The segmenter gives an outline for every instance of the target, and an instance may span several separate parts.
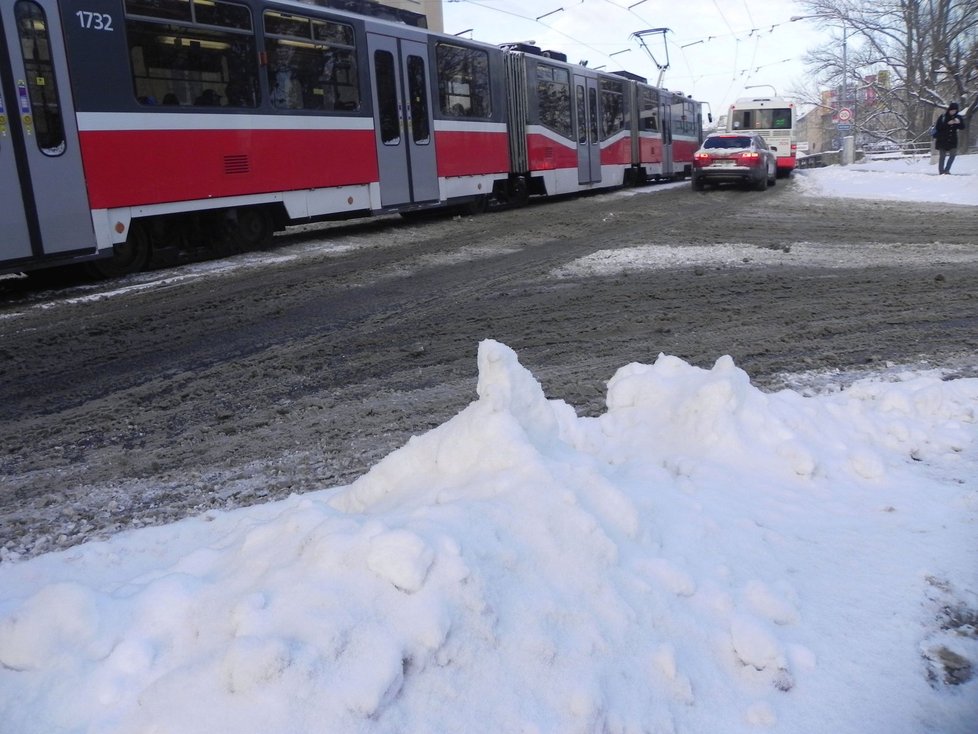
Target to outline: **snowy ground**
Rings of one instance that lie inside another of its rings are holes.
[[[974,733],[978,725],[978,379],[946,379],[940,372],[888,374],[840,388],[762,393],[728,357],[706,371],[666,355],[651,365],[625,365],[609,380],[606,413],[590,419],[546,395],[508,347],[490,340],[479,345],[477,396],[457,417],[404,445],[352,485],[138,531],[0,567],[0,732],[244,732],[801,732]],[[978,204],[978,155],[956,160],[953,177],[938,177],[928,162],[889,161],[799,172],[797,184],[809,194]]]
[[[796,175],[804,191],[812,195],[828,195],[847,198],[916,201],[921,201],[962,205],[978,205],[978,183],[974,177],[978,174],[978,155],[959,155],[952,165],[951,175],[941,177],[937,172],[937,162],[928,155],[877,159],[845,167],[836,166],[798,171]]]

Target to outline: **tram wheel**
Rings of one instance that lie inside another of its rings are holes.
[[[513,206],[520,207],[525,206],[529,200],[529,188],[526,180],[523,176],[519,176],[512,179],[511,183],[509,204]]]
[[[235,251],[251,251],[260,249],[270,244],[274,231],[274,223],[271,213],[267,207],[258,206],[240,208],[230,211],[227,220],[226,240],[225,244],[228,250]]]
[[[112,257],[94,261],[89,264],[89,269],[95,276],[105,278],[115,278],[141,271],[150,261],[151,249],[149,236],[144,227],[138,222],[132,222],[125,242],[114,245]]]
[[[469,215],[476,215],[485,213],[489,207],[489,197],[486,195],[481,195],[461,206],[461,213]]]

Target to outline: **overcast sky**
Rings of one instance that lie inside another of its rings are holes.
[[[667,65],[662,85],[709,103],[715,117],[724,113],[731,102],[742,96],[772,93],[771,87],[784,96],[806,76],[800,59],[806,50],[840,34],[838,29],[815,20],[790,21],[804,12],[792,0],[552,0],[444,0],[445,32],[463,35],[492,44],[533,40],[536,45],[566,53],[570,61],[588,60],[590,67],[604,66],[611,71],[623,69],[645,76],[655,84],[660,72],[656,64]],[[655,63],[632,35],[639,30],[669,28],[665,34],[646,35],[645,41],[655,58]],[[751,85],[771,85],[749,90]]]

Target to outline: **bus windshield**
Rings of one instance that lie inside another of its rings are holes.
[[[763,130],[767,129],[782,130],[790,130],[792,126],[792,108],[760,108],[756,109],[736,109],[732,111],[731,130]]]

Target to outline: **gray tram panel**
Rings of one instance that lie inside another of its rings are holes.
[[[30,237],[23,204],[23,197],[11,138],[8,128],[9,123],[0,127],[0,234],[0,261],[28,258],[31,254]],[[0,115],[6,115],[7,106],[0,90]]]
[[[381,206],[390,207],[416,202],[437,201],[439,196],[430,99],[427,106],[429,140],[427,146],[415,143],[412,133],[414,121],[410,119],[410,105],[406,88],[407,56],[418,56],[424,61],[426,77],[431,73],[427,66],[428,55],[425,44],[376,33],[367,33],[372,84],[381,198]],[[388,91],[381,75],[389,71],[393,74],[389,80],[395,99],[381,98]],[[397,134],[385,136],[385,128],[389,130],[392,120],[384,120],[385,114],[396,116]],[[389,70],[385,65],[388,58],[394,64]]]
[[[409,153],[409,162],[413,201],[419,202],[439,201],[440,194],[436,160],[432,105],[433,101],[430,97],[430,70],[428,61],[427,44],[401,39],[401,67],[405,102],[404,106],[407,117],[406,135]],[[410,63],[413,58],[420,62],[423,76],[420,88],[424,95],[424,105],[418,111],[420,118],[415,120],[410,97],[412,93]]]
[[[597,183],[601,181],[600,140],[600,109],[592,109],[591,100],[595,99],[595,107],[601,107],[601,97],[598,91],[597,78],[574,75],[574,100],[575,116],[577,123],[578,161],[579,184]],[[578,100],[579,88],[583,89],[584,96],[583,105],[584,119],[581,119],[581,105]],[[596,129],[599,134],[591,136]]]
[[[661,127],[663,138],[663,147],[662,170],[664,176],[671,176],[675,173],[674,156],[672,142],[672,138],[673,134],[672,129],[672,94],[664,91],[660,93],[661,117]]]
[[[95,248],[96,243],[79,147],[78,133],[60,18],[56,0],[33,0],[45,12],[50,47],[59,94],[58,103],[63,123],[65,138],[64,150],[52,155],[42,151],[20,108],[20,100],[6,100],[9,125],[18,125],[23,132],[24,147],[28,168],[27,176],[33,191],[43,254],[53,254]],[[13,3],[4,3],[0,8],[0,14],[8,48],[11,52],[9,68],[17,87],[28,78],[17,30]]]

